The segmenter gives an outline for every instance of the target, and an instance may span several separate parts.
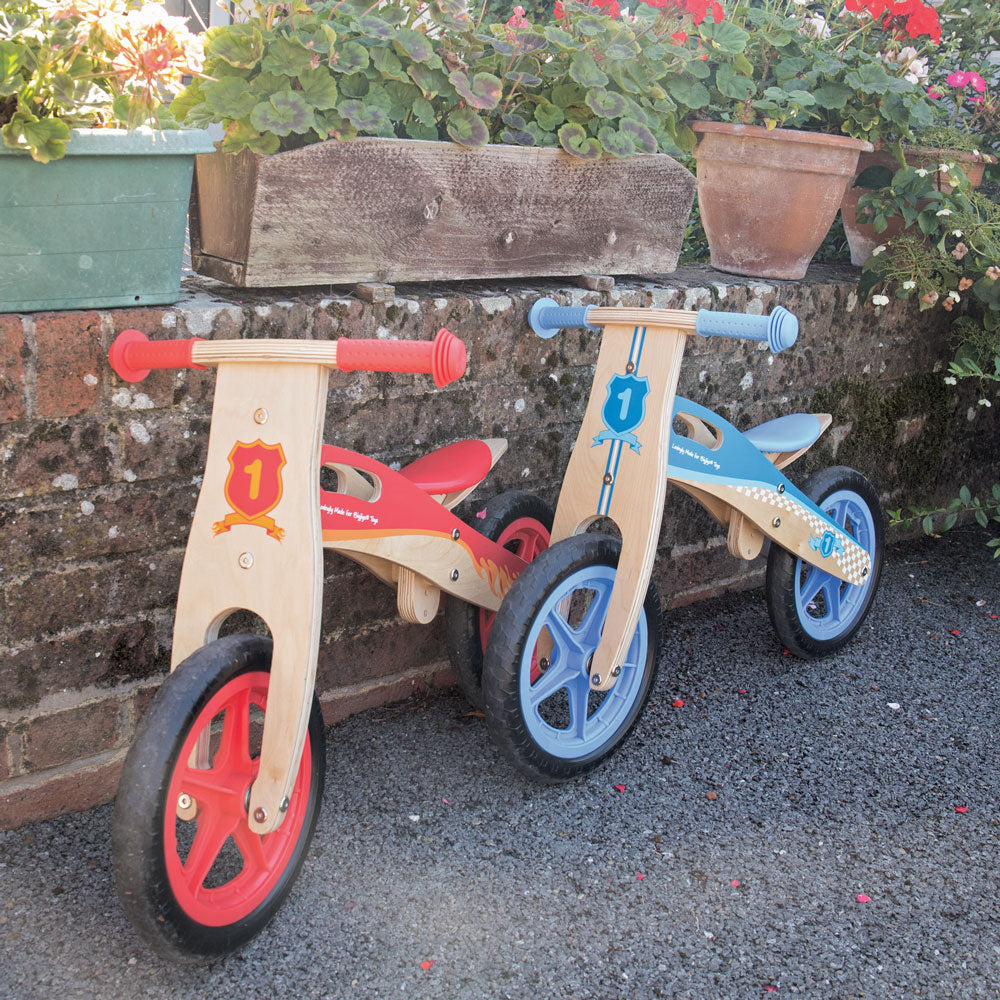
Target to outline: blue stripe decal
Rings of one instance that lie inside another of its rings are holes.
[[[609,451],[597,509],[598,515],[605,516],[609,514],[622,448],[622,440],[613,441]],[[633,367],[633,374],[637,374],[647,332],[647,327],[641,327],[637,325],[634,329],[629,354],[629,362]],[[605,481],[610,473],[613,481],[609,484]]]

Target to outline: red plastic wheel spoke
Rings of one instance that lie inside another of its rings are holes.
[[[244,859],[245,866],[244,871],[252,871],[259,872],[268,870],[270,866],[268,854],[262,837],[250,830],[246,822],[238,822],[232,834],[238,848]]]
[[[183,867],[184,875],[189,891],[193,894],[197,893],[216,860],[226,841],[239,822],[235,817],[207,808],[199,811],[197,832]]]
[[[226,707],[219,750],[215,760],[228,770],[248,770],[250,766],[249,743],[249,712],[251,701],[251,691],[243,690],[234,695]]]

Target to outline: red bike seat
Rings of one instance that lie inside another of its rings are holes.
[[[470,439],[444,446],[418,459],[399,470],[400,474],[429,494],[446,494],[471,487],[484,478],[491,468],[493,460],[491,449],[481,440]]]

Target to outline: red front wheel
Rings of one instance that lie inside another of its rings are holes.
[[[248,793],[259,768],[259,749],[268,695],[271,641],[261,636],[239,635],[212,642],[185,660],[161,687],[140,724],[121,777],[113,820],[113,852],[119,896],[135,928],[160,955],[183,962],[209,961],[233,951],[259,932],[281,905],[301,867],[316,824],[325,768],[324,732],[318,702],[314,699],[307,737],[285,820],[277,830],[262,837],[250,831],[247,820]]]

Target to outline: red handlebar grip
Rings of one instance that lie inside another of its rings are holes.
[[[432,374],[436,385],[441,388],[465,374],[467,357],[464,343],[443,327],[431,341],[352,340],[340,337],[337,343],[337,367],[344,371],[362,370]]]
[[[205,367],[192,362],[192,347],[202,338],[193,338],[185,340],[151,342],[141,331],[130,329],[122,332],[114,341],[109,352],[109,360],[113,368],[122,379],[131,382],[141,381],[154,369],[177,368],[203,369]]]

